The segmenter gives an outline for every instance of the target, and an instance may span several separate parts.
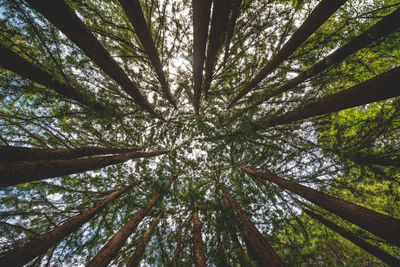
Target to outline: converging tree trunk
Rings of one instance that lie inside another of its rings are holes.
[[[144,207],[134,214],[124,226],[115,234],[91,260],[87,265],[89,267],[106,267],[111,261],[115,256],[138,225],[146,215],[158,201],[168,189],[176,178],[171,178],[167,184],[163,186],[161,190],[154,194]]]
[[[138,267],[142,258],[147,244],[152,234],[162,217],[164,213],[165,212],[161,211],[160,212],[157,217],[152,223],[150,227],[144,234],[140,239],[137,244],[133,255],[129,260],[127,266],[130,267]]]
[[[317,220],[329,228],[336,232],[356,245],[360,247],[379,259],[391,266],[400,266],[400,260],[396,258],[385,252],[379,248],[357,237],[353,234],[345,229],[337,225],[317,214],[309,210],[305,209],[304,212],[313,218]]]
[[[225,50],[224,54],[223,65],[225,65],[228,57],[230,46],[230,45],[233,35],[237,19],[239,17],[240,13],[240,9],[242,4],[242,0],[233,0],[233,4],[231,13],[229,19],[228,27],[227,32],[227,36],[225,46]]]
[[[38,236],[21,247],[7,251],[0,256],[0,266],[9,267],[22,266],[26,264],[36,257],[46,253],[46,251],[57,244],[71,233],[77,231],[83,224],[87,222],[106,207],[109,202],[131,189],[134,185],[130,185],[110,194],[91,208],[80,214],[68,220],[64,223],[48,233]]]
[[[246,267],[251,266],[251,265],[243,248],[237,236],[236,231],[232,230],[234,229],[229,228],[229,233],[232,241],[239,253],[238,258],[239,258],[240,266]]]
[[[198,267],[205,267],[206,265],[205,255],[204,250],[202,238],[201,228],[201,224],[198,213],[198,203],[194,201],[194,208],[192,216],[193,222],[193,244],[194,258],[195,266]]]
[[[349,157],[350,160],[361,165],[369,166],[376,165],[387,166],[396,167],[400,168],[400,155],[397,155],[393,157],[391,156],[384,156],[376,155],[366,156],[354,155]]]
[[[178,267],[179,263],[179,257],[182,247],[182,228],[181,224],[178,228],[177,233],[177,242],[172,262],[172,266],[174,267]]]
[[[167,153],[170,151],[158,151],[156,152],[135,152],[123,153],[115,155],[81,159],[53,160],[25,161],[0,163],[0,188],[6,186],[13,185],[49,178],[73,174],[101,168],[111,165],[121,163],[134,158],[144,158],[151,157]]]
[[[218,262],[217,266],[224,267],[225,267],[229,266],[227,257],[226,252],[221,241],[220,234],[221,233],[217,233],[217,251],[218,249],[217,264]]]
[[[300,196],[309,201],[331,212],[356,225],[382,238],[388,242],[400,247],[400,220],[374,211],[337,198],[326,194],[319,191],[299,184],[275,175],[263,173],[258,171],[241,166],[238,166],[243,170],[250,175],[256,177],[272,182],[285,189]]]

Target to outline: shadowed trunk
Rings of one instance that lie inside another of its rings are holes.
[[[346,2],[346,0],[338,0],[334,1],[330,0],[321,0],[316,7],[304,22],[293,34],[287,42],[283,46],[278,52],[277,54],[272,57],[264,67],[242,90],[232,99],[227,108],[231,108],[235,103],[253,89],[253,88],[273,71],[297,49],[300,45],[324,23],[338,8]]]
[[[237,19],[239,17],[240,13],[240,9],[242,4],[242,0],[233,0],[232,12],[231,12],[228,25],[227,36],[225,46],[225,50],[223,62],[223,65],[225,65],[228,57],[230,45],[233,35]]]
[[[258,230],[252,223],[237,201],[231,196],[224,186],[220,185],[223,192],[223,199],[226,205],[231,207],[234,211],[240,224],[243,231],[244,238],[250,255],[253,259],[257,261],[260,266],[284,266],[284,264],[280,258]]]
[[[305,209],[304,212],[313,218],[317,220],[323,224],[339,234],[353,243],[358,246],[365,250],[374,256],[391,266],[400,266],[400,260],[390,255],[379,248],[357,237],[353,234],[345,229],[337,225],[317,214]]]
[[[106,205],[112,200],[118,197],[133,187],[132,184],[110,194],[91,208],[80,214],[70,219],[58,227],[48,233],[39,236],[19,248],[13,249],[0,255],[0,266],[9,267],[22,266],[26,264],[36,257],[45,253],[51,247],[56,245],[68,235],[76,231],[84,224],[105,208]]]
[[[97,254],[87,265],[89,267],[104,267],[108,265],[115,256],[138,225],[150,210],[154,206],[167,190],[176,178],[171,178],[167,184],[163,186],[161,190],[153,195],[146,205],[133,215],[125,225],[109,240]]]
[[[356,155],[354,156],[349,157],[349,159],[358,164],[367,166],[376,165],[387,166],[396,167],[400,168],[400,160],[399,155],[394,156],[394,158],[390,156],[378,156],[380,155],[363,156]]]
[[[193,18],[193,68],[194,90],[194,105],[196,114],[199,114],[200,101],[202,82],[203,69],[205,56],[205,53],[208,35],[208,29],[210,13],[211,4],[212,0],[192,0]]]
[[[231,229],[229,229],[229,233],[232,241],[239,253],[240,254],[238,258],[239,258],[240,266],[245,267],[251,266],[251,265],[244,250],[243,249],[241,243],[240,243],[236,234],[236,232]]]
[[[217,238],[217,242],[218,256],[218,262],[217,266],[225,267],[229,266],[227,256],[225,250],[223,246],[218,232]]]
[[[129,148],[131,149],[123,148],[113,148],[91,147],[76,148],[66,149],[48,149],[24,147],[0,146],[0,162],[23,161],[34,160],[57,159],[68,159],[79,158],[88,156],[110,154],[116,154],[132,152],[140,150],[145,147]]]
[[[326,194],[319,191],[299,184],[275,175],[263,173],[242,166],[238,166],[243,170],[250,175],[272,182],[285,189],[300,196],[309,201],[331,212],[356,225],[372,233],[397,246],[400,246],[400,220],[374,211],[337,198]]]
[[[0,163],[0,188],[6,186],[13,185],[49,178],[73,174],[101,168],[111,165],[121,163],[134,158],[138,158],[151,157],[167,153],[170,151],[158,151],[156,152],[135,152],[123,153],[111,156],[106,156],[80,159],[58,160],[49,160],[27,161]]]
[[[95,96],[91,92],[87,91],[83,94],[77,89],[69,85],[58,80],[49,73],[38,66],[29,62],[21,56],[0,44],[0,66],[13,72],[25,78],[54,90],[59,94],[67,98],[68,99],[72,99],[85,106],[87,106],[98,112],[103,112],[108,109],[102,104],[95,102]]]
[[[179,226],[177,231],[177,243],[172,262],[172,266],[174,267],[178,267],[179,263],[179,255],[181,251],[182,243],[182,226]]]
[[[158,53],[156,48],[150,31],[147,25],[139,0],[119,0],[120,3],[126,15],[134,29],[136,34],[138,37],[150,60],[159,80],[161,85],[162,91],[167,100],[176,108],[176,104],[168,88],[168,86]]]
[[[201,224],[198,213],[198,206],[197,202],[194,202],[193,221],[193,244],[194,258],[195,266],[198,267],[205,267],[206,265],[203,243],[202,238],[201,228]]]
[[[138,267],[143,256],[147,243],[156,227],[161,219],[164,213],[162,210],[157,217],[152,223],[150,227],[139,240],[135,248],[135,251],[133,255],[128,262],[127,267]]]
[[[152,115],[164,121],[161,115],[155,112],[148,102],[134,83],[129,78],[123,70],[107,51],[64,0],[24,0],[33,8],[40,13],[61,31],[72,41],[97,65],[108,75],[119,84],[124,91],[130,95],[139,106]]]

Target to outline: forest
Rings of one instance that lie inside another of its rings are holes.
[[[400,0],[29,0],[0,0],[0,266],[272,266],[400,266]]]

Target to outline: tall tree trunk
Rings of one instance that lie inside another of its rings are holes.
[[[374,256],[391,266],[400,266],[400,260],[396,258],[385,252],[379,248],[357,237],[350,232],[315,213],[306,209],[305,208],[304,212],[313,218],[317,220],[323,224],[339,234],[353,243],[358,246],[365,250]]]
[[[218,259],[217,263],[218,262],[217,266],[224,267],[225,267],[229,266],[227,257],[226,252],[222,244],[221,239],[219,233],[217,233],[217,241]]]
[[[148,56],[156,73],[161,85],[162,91],[167,100],[176,108],[176,104],[168,88],[168,86],[158,53],[156,48],[150,31],[147,25],[139,0],[118,0],[123,9],[133,28]]]
[[[311,117],[338,111],[345,109],[379,101],[395,97],[400,95],[400,67],[398,67],[352,87],[348,89],[327,97],[321,99],[304,107],[301,107],[272,119],[267,126],[272,126],[290,123],[296,121]]]
[[[162,210],[157,217],[152,223],[150,227],[139,240],[135,248],[135,251],[133,255],[129,260],[127,266],[128,267],[138,267],[143,256],[144,251],[146,247],[147,243],[156,227],[161,219],[164,213]]]
[[[192,0],[193,18],[193,68],[194,90],[194,105],[196,114],[199,114],[200,100],[201,95],[202,79],[205,54],[206,47],[208,35],[208,30],[209,20],[210,16],[211,0]]]
[[[233,4],[232,9],[230,16],[228,25],[227,36],[225,46],[225,50],[223,62],[223,65],[225,65],[228,57],[230,45],[233,35],[237,19],[239,17],[240,13],[240,9],[242,4],[242,0],[233,0]]]
[[[181,224],[178,228],[177,233],[177,243],[173,258],[172,262],[172,266],[174,267],[178,267],[179,263],[179,255],[181,251],[182,247],[182,228]]]
[[[109,240],[97,254],[87,265],[89,267],[98,267],[107,266],[115,256],[138,225],[146,215],[158,201],[172,184],[175,178],[171,178],[167,184],[163,186],[161,190],[154,194],[144,207],[134,214],[124,226]]]
[[[123,153],[115,155],[80,159],[54,160],[24,161],[0,163],[0,188],[27,182],[77,173],[84,172],[101,168],[111,165],[121,163],[134,158],[138,158],[151,157],[167,153],[170,151],[158,151],[156,152],[135,152]]]
[[[335,1],[327,0],[321,0],[317,6],[303,23],[283,46],[278,52],[277,54],[272,57],[264,67],[242,90],[232,99],[227,108],[231,108],[235,103],[249,92],[260,82],[266,77],[274,70],[285,60],[312,34],[342,5],[347,1],[345,0],[339,0]]]
[[[87,222],[106,207],[107,203],[118,197],[133,187],[132,184],[121,189],[110,194],[91,208],[80,214],[68,220],[60,226],[56,228],[48,233],[39,236],[19,248],[13,249],[0,255],[0,266],[8,266],[12,267],[19,266],[23,266],[36,257],[45,253],[50,248],[58,243],[71,233],[77,231],[83,224]]]
[[[31,161],[53,159],[68,159],[79,158],[88,156],[110,154],[116,154],[132,152],[140,150],[145,147],[127,148],[113,148],[91,147],[76,148],[66,149],[48,149],[25,147],[0,146],[0,162],[25,161]]]
[[[87,91],[84,94],[77,89],[69,85],[58,80],[46,71],[42,69],[38,66],[29,62],[21,56],[0,44],[0,66],[13,72],[25,78],[54,90],[59,94],[68,99],[72,99],[85,106],[87,106],[98,112],[103,112],[108,109],[101,103],[96,103],[95,97],[91,92]]]
[[[319,191],[299,184],[275,175],[263,173],[258,171],[241,166],[238,166],[243,170],[252,176],[260,178],[272,182],[285,189],[300,196],[309,201],[331,212],[356,225],[372,233],[397,246],[400,246],[400,220],[374,211],[337,198],[326,194]]]
[[[193,244],[194,258],[195,266],[198,267],[205,267],[206,265],[205,255],[204,250],[202,238],[201,228],[201,224],[198,213],[198,206],[197,202],[194,202],[194,208],[192,218],[193,216]]]
[[[358,164],[367,166],[376,165],[387,166],[396,167],[400,168],[400,160],[399,155],[394,156],[394,158],[391,156],[381,156],[377,155],[365,156],[353,155],[355,156],[350,156],[349,159]]]
[[[224,186],[221,186],[223,193],[223,199],[226,205],[231,207],[234,211],[240,223],[249,253],[252,258],[257,261],[260,266],[284,266],[284,264],[280,258],[258,230],[252,223],[237,201],[231,196]]]
[[[244,267],[248,267],[251,266],[251,265],[244,250],[243,249],[241,243],[240,243],[236,234],[236,232],[231,229],[229,229],[229,233],[232,241],[236,248],[239,252],[240,255],[238,256],[239,258],[240,266]]]
[[[155,112],[146,99],[134,83],[129,78],[123,70],[85,25],[68,5],[64,0],[24,0],[33,8],[40,13],[61,31],[71,40],[97,65],[108,75],[120,85],[122,89],[132,97],[136,103],[153,116],[165,121],[161,115]]]

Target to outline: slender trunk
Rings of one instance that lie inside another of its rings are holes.
[[[317,220],[323,224],[339,234],[353,243],[358,246],[365,250],[374,256],[391,266],[400,266],[400,260],[396,258],[385,252],[379,248],[357,237],[350,232],[343,228],[335,224],[319,215],[314,213],[311,211],[305,209],[304,212],[313,218]]]
[[[204,250],[202,238],[201,228],[201,224],[198,213],[198,206],[197,202],[194,202],[193,221],[193,244],[194,258],[195,266],[198,267],[205,267],[206,265],[205,255]]]
[[[109,240],[97,254],[87,265],[89,267],[98,267],[107,266],[115,256],[138,225],[146,215],[164,194],[173,182],[175,178],[171,178],[167,184],[158,192],[153,195],[146,205],[133,215],[125,225]]]
[[[268,125],[272,126],[290,123],[296,121],[311,117],[338,111],[345,109],[379,101],[395,97],[400,95],[400,67],[398,67],[352,87],[348,89],[327,97],[303,107],[298,108],[277,117],[271,120]]]
[[[45,160],[52,159],[68,159],[79,158],[88,156],[110,154],[116,154],[132,152],[137,151],[143,149],[143,147],[131,148],[132,149],[122,148],[111,148],[93,147],[89,147],[66,149],[46,149],[25,147],[0,146],[0,162],[25,161]]]
[[[339,0],[335,1],[329,0],[321,0],[317,6],[303,23],[283,46],[276,55],[274,55],[264,67],[242,90],[232,99],[227,108],[231,108],[235,103],[249,92],[260,82],[266,77],[274,70],[285,60],[312,34],[342,5],[347,1],[345,0]]]
[[[297,183],[280,177],[275,175],[259,172],[242,166],[238,166],[243,170],[250,175],[272,182],[285,189],[300,196],[309,201],[331,212],[356,225],[372,233],[397,246],[400,246],[400,220],[374,211],[337,198],[326,194],[314,189],[301,185]]]
[[[221,186],[223,193],[223,199],[226,205],[231,207],[234,211],[238,219],[241,223],[241,227],[243,228],[243,233],[250,256],[259,263],[260,266],[284,266],[284,264],[280,258],[258,230],[252,223],[237,201],[231,196],[224,186]]]
[[[399,155],[397,155],[393,158],[390,156],[380,156],[376,155],[368,156],[361,156],[355,155],[357,156],[353,156],[349,157],[349,159],[361,165],[371,166],[372,165],[376,165],[387,166],[396,167],[400,168],[400,160]]]
[[[152,115],[164,121],[161,115],[155,112],[146,99],[134,83],[129,78],[119,65],[79,18],[68,4],[63,0],[24,0],[33,8],[40,13],[61,31],[71,40],[97,65],[108,75],[120,85],[122,89],[134,99],[135,103],[142,107],[146,111]]]
[[[13,72],[25,78],[54,90],[54,91],[68,99],[72,99],[85,106],[87,106],[98,112],[103,112],[108,109],[102,104],[96,103],[95,97],[91,92],[87,91],[83,94],[77,89],[52,77],[53,76],[38,66],[29,62],[21,56],[0,44],[0,66]]]
[[[182,226],[180,226],[178,227],[177,238],[177,243],[172,262],[172,266],[174,267],[178,267],[179,261],[179,255],[181,251],[182,241]]]
[[[193,18],[193,68],[194,90],[194,105],[196,113],[199,114],[200,100],[202,83],[203,67],[204,65],[205,53],[208,35],[208,29],[210,13],[211,4],[212,0],[192,0]]]
[[[231,228],[229,232],[232,241],[235,246],[239,252],[239,258],[240,266],[245,267],[251,266],[251,265],[244,250],[243,249],[241,243],[240,243],[236,234]]]
[[[229,266],[226,253],[221,241],[219,234],[218,232],[217,235],[217,240],[218,258],[218,262],[217,266],[225,267]]]
[[[143,256],[144,251],[146,247],[147,243],[156,227],[161,219],[164,213],[162,210],[157,217],[152,223],[150,227],[140,239],[137,244],[135,248],[135,251],[133,255],[128,262],[127,267],[138,267]]]
[[[167,100],[176,108],[176,104],[168,88],[168,86],[158,53],[156,48],[150,31],[147,25],[139,0],[118,0],[123,9],[141,43],[149,58],[155,71],[159,81],[161,85],[162,91]]]
[[[23,266],[36,257],[45,253],[50,248],[58,243],[71,233],[77,231],[83,224],[87,222],[97,214],[104,209],[108,202],[118,197],[133,187],[132,184],[110,194],[91,208],[80,214],[70,219],[58,227],[48,233],[39,236],[19,248],[13,249],[0,255],[0,266]]]
[[[233,0],[232,12],[231,12],[228,25],[227,36],[225,47],[224,59],[223,60],[223,65],[225,65],[228,57],[230,45],[233,35],[237,19],[239,17],[240,13],[240,9],[242,4],[242,0]]]
[[[170,152],[168,151],[158,151],[156,152],[135,152],[123,153],[115,155],[80,159],[54,160],[25,161],[0,163],[0,188],[3,187],[49,178],[73,174],[101,168],[111,165],[121,163],[134,158],[152,157]]]

